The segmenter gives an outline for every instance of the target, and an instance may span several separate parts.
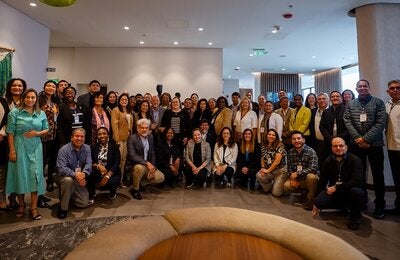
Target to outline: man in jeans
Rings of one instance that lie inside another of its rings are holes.
[[[307,210],[312,210],[313,206],[313,203],[316,193],[318,181],[318,158],[315,151],[310,147],[305,144],[305,139],[303,133],[299,131],[292,131],[291,137],[293,148],[288,151],[287,158],[287,169],[289,174],[289,178],[284,184],[284,191],[287,192],[303,190],[307,191],[307,200],[302,207]]]
[[[385,199],[384,201],[385,191],[384,174],[383,170],[384,166],[384,159],[383,148],[384,144],[383,137],[383,133],[386,123],[386,114],[384,102],[377,97],[373,97],[370,93],[370,84],[366,79],[358,80],[356,89],[359,95],[358,98],[350,102],[344,116],[344,121],[350,136],[351,147],[350,151],[360,158],[363,164],[364,179],[366,179],[367,157],[371,168],[375,193],[375,209],[372,217],[379,219],[384,219]]]

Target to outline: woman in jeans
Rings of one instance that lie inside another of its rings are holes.
[[[275,196],[282,196],[283,192],[283,185],[287,177],[286,158],[286,154],[283,143],[281,142],[278,134],[275,129],[269,129],[264,136],[262,141],[261,154],[261,168],[256,177],[260,183],[262,187],[264,192],[269,192],[272,188],[272,194]]]

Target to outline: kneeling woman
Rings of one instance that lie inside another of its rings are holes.
[[[263,187],[264,192],[268,192],[272,189],[272,194],[275,196],[281,196],[283,193],[283,186],[287,176],[286,158],[286,154],[283,143],[281,142],[278,134],[275,129],[269,129],[267,133],[263,136],[261,151],[261,167],[260,171],[256,174],[257,179]]]
[[[202,188],[211,169],[210,165],[211,159],[211,150],[209,144],[203,140],[200,129],[197,128],[192,131],[192,137],[194,138],[189,141],[186,147],[185,153],[186,165],[185,170],[186,184],[188,188],[193,187],[191,186],[195,185]]]
[[[214,156],[214,162],[215,164],[214,175],[217,187],[221,188],[225,186],[224,177],[226,177],[228,181],[226,185],[231,188],[232,184],[232,178],[234,173],[236,169],[236,162],[238,154],[238,148],[233,136],[232,131],[229,127],[225,127],[221,130],[221,134],[218,137],[216,145],[215,143]]]
[[[162,134],[162,140],[156,150],[157,168],[163,173],[165,177],[164,184],[172,188],[175,186],[174,183],[179,181],[181,170],[180,172],[181,155],[180,150],[178,146],[174,141],[174,130],[171,128],[166,128]]]
[[[109,199],[116,199],[116,191],[119,186],[121,176],[119,175],[121,174],[119,166],[121,158],[119,148],[115,141],[109,137],[109,130],[105,127],[101,127],[97,129],[96,135],[97,137],[97,142],[91,146],[92,160],[92,171],[87,180],[87,184],[89,195],[89,204],[93,204],[95,195],[96,187],[102,190],[110,190]]]
[[[260,168],[260,159],[261,155],[259,143],[255,141],[255,136],[251,129],[245,129],[243,132],[240,145],[239,150],[237,161],[237,171],[236,175],[240,178],[240,183],[242,188],[247,189],[248,184],[249,182],[250,189],[254,191],[255,187],[256,174]]]

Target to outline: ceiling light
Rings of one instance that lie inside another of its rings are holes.
[[[280,30],[280,26],[276,25],[274,27],[273,25],[273,30],[271,32],[275,34],[276,33]]]
[[[317,71],[315,70],[317,69],[312,69],[313,72]]]
[[[250,74],[254,75],[257,75],[257,72],[253,72]]]
[[[200,27],[199,26],[198,31],[204,31],[204,28]]]
[[[178,45],[179,43],[175,41],[174,44],[174,45]]]
[[[354,60],[354,57],[350,57],[351,60]]]
[[[208,42],[208,46],[209,44],[210,46],[214,44],[212,42]]]
[[[228,77],[229,78],[231,78],[230,74]]]
[[[313,54],[312,59],[315,59],[317,57],[314,55]]]
[[[240,70],[240,67],[236,67],[235,70]]]
[[[142,41],[138,42],[142,45],[144,44],[144,41]]]
[[[124,30],[129,30],[131,28],[128,26],[124,26]]]
[[[284,68],[282,68],[282,71],[286,71],[286,69]]]
[[[253,53],[250,53],[249,56],[252,57],[253,57]]]
[[[37,6],[37,4],[32,2],[31,1],[30,6],[35,7]]]

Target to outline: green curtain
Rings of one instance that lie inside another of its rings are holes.
[[[7,83],[12,77],[12,52],[11,52],[7,54],[4,59],[0,61],[0,96],[3,96],[5,93]]]

